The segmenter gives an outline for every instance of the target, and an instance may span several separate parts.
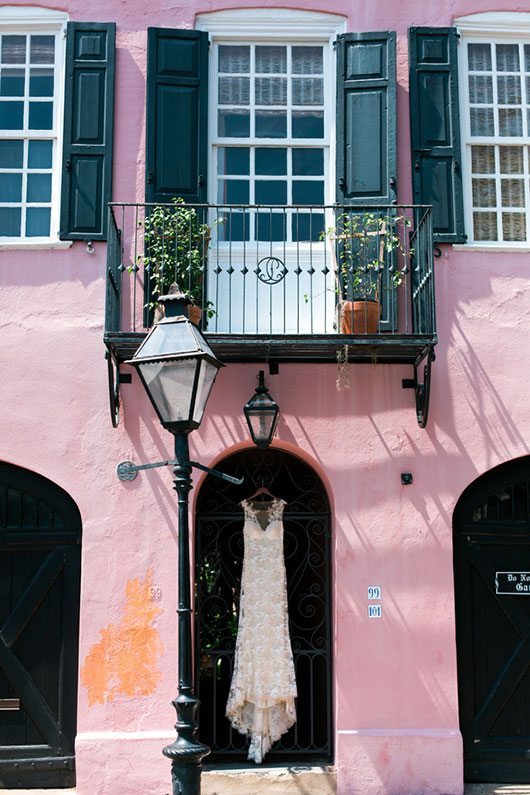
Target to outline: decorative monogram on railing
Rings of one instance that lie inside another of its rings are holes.
[[[279,283],[284,279],[288,272],[283,261],[277,257],[272,256],[268,256],[262,258],[258,263],[256,273],[261,282],[271,285]]]

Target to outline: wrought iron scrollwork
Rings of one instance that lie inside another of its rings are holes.
[[[207,478],[198,496],[196,553],[197,587],[197,655],[199,694],[201,701],[201,739],[211,745],[214,758],[244,759],[246,739],[232,729],[224,714],[231,679],[239,613],[239,601],[243,556],[243,512],[238,503],[261,484],[288,502],[284,515],[284,549],[288,588],[289,624],[299,692],[297,709],[304,719],[277,743],[271,753],[271,758],[331,758],[331,655],[330,520],[329,503],[323,484],[313,470],[302,460],[282,451],[270,449],[264,451],[249,449],[225,458],[222,464],[223,470],[239,477],[245,476],[244,488]]]
[[[403,379],[402,384],[403,388],[409,388],[414,389],[415,394],[416,412],[418,424],[420,428],[425,428],[427,424],[429,413],[431,378],[431,366],[435,358],[434,348],[429,347],[426,353],[421,360],[414,365],[414,375],[413,379]],[[423,367],[423,383],[418,382],[418,369],[421,363],[426,357],[426,361]]]
[[[119,386],[120,382],[119,367],[116,361],[107,349],[105,356],[107,360],[108,378],[109,402],[111,421],[114,428],[117,428],[119,423],[119,413],[120,401]]]

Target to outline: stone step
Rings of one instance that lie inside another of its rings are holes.
[[[302,795],[336,795],[336,772],[332,766],[260,766],[250,769],[246,765],[220,768],[204,767],[201,783],[201,795]]]

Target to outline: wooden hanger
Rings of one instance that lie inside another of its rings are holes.
[[[259,496],[263,495],[267,495],[271,499],[277,499],[264,484],[263,478],[261,484],[258,488],[252,495],[246,498],[247,502],[255,499]]]

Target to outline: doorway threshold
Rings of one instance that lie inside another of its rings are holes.
[[[336,769],[331,765],[277,764],[273,763],[250,767],[248,763],[218,763],[203,766],[201,795],[298,795],[302,792],[306,795],[336,795]]]

